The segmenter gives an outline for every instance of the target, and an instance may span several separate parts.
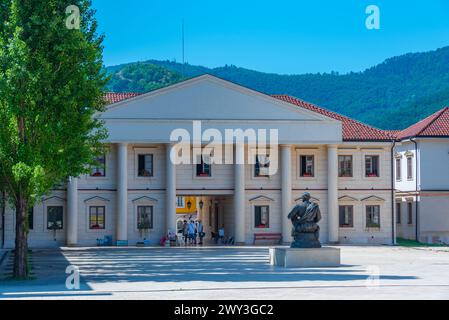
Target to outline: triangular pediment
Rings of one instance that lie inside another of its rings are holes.
[[[347,195],[346,195],[339,197],[338,200],[343,201],[357,201],[359,200],[355,198]]]
[[[154,198],[146,196],[142,196],[137,198],[133,200],[131,201],[133,202],[158,202],[158,200]]]
[[[257,196],[249,200],[250,202],[257,201],[273,201],[275,200],[266,196],[260,195],[261,196]]]
[[[100,117],[104,119],[131,119],[172,120],[248,120],[293,121],[297,120],[308,121],[324,121],[337,122],[335,120],[309,110],[302,109],[270,96],[218,78],[210,75],[204,75],[171,86],[110,105]]]
[[[384,201],[386,200],[377,196],[372,195],[372,196],[367,197],[362,199],[362,201]]]
[[[52,200],[53,201],[58,201],[62,202],[66,201],[66,199],[61,197],[55,196],[51,196],[47,198],[44,198],[40,201],[44,202]]]
[[[110,200],[99,196],[96,196],[89,198],[84,201],[85,203],[92,202],[109,202]]]

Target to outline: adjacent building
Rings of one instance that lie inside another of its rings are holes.
[[[449,108],[442,109],[423,120],[402,131],[396,133],[398,141],[395,147],[394,160],[396,199],[396,213],[397,235],[402,238],[416,240],[429,243],[449,243]]]
[[[55,190],[30,210],[29,247],[69,246],[94,246],[98,239],[110,236],[114,244],[133,245],[143,240],[156,245],[167,233],[179,227],[179,214],[190,200],[187,214],[193,213],[204,222],[207,242],[218,228],[224,227],[226,236],[234,239],[236,243],[254,244],[255,234],[279,235],[283,242],[291,241],[291,224],[286,216],[306,190],[320,206],[323,218],[320,224],[322,241],[326,243],[394,244],[394,196],[392,162],[394,139],[391,133],[377,129],[293,97],[283,95],[269,96],[209,75],[205,75],[142,95],[112,93],[105,96],[110,104],[105,112],[98,115],[105,123],[110,135],[105,142],[109,147],[109,152],[98,160],[102,165],[92,169],[90,175],[70,179],[66,187]],[[244,164],[227,163],[223,164],[211,163],[201,153],[195,164],[176,164],[169,158],[181,147],[170,138],[175,132],[187,132],[192,139],[189,158],[211,141],[205,136],[211,132],[226,137],[226,130],[277,130],[277,145],[263,150],[248,143],[226,142],[222,150],[231,152],[233,159],[246,159]],[[14,212],[7,207],[5,217],[5,247],[14,247]],[[396,153],[407,159],[406,150],[397,149]],[[202,124],[199,139],[194,124]],[[416,197],[412,189],[409,197]]]

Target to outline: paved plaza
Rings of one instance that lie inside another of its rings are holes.
[[[0,299],[221,299],[417,299],[449,299],[449,248],[428,248],[341,246],[342,266],[338,268],[297,268],[289,269],[269,266],[268,247],[214,247],[192,248],[83,248],[55,250],[34,250],[31,257],[33,268],[33,280],[24,281],[0,280]],[[81,275],[80,290],[67,290],[65,269],[70,265],[78,266]],[[11,254],[4,262],[1,277],[6,277],[12,264]]]

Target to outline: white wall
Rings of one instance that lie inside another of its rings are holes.
[[[340,228],[340,241],[346,243],[391,243],[391,189],[390,143],[347,143],[339,145],[338,154],[353,154],[353,178],[339,178],[338,182],[340,203],[354,205],[354,229]],[[144,238],[156,245],[164,234],[165,222],[165,146],[154,144],[128,144],[128,244],[133,245]],[[116,170],[117,166],[116,147],[112,146],[106,160],[106,178],[79,177],[78,222],[78,237],[80,245],[96,245],[96,239],[111,234],[115,240],[116,228]],[[245,220],[246,242],[252,245],[255,233],[281,233],[281,188],[280,169],[274,176],[267,178],[254,178],[254,165],[245,165],[246,213]],[[306,190],[318,201],[322,212],[321,231],[321,240],[326,243],[328,236],[327,194],[327,146],[317,145],[298,145],[292,147],[292,209],[296,201]],[[226,231],[229,236],[233,236],[234,226],[234,216],[232,196],[234,184],[233,165],[212,165],[212,178],[196,178],[194,165],[179,165],[177,169],[177,182],[178,194],[208,194],[214,189],[221,197],[220,204]],[[45,229],[46,214],[44,205],[37,205],[35,209],[35,228],[30,234],[30,247],[38,246],[64,245],[67,219],[64,219],[64,230],[57,232],[56,242],[53,238],[53,232]],[[154,207],[154,229],[143,235],[137,230],[136,201],[141,201]],[[88,205],[100,205],[106,207],[106,230],[88,230]],[[154,157],[154,177],[137,177],[137,156],[139,152],[152,153]],[[374,201],[381,206],[381,228],[377,230],[369,230],[365,228],[366,205]],[[261,202],[270,206],[270,228],[266,230],[254,228],[254,205]],[[380,158],[380,178],[365,178],[364,173],[364,156],[368,154],[378,154]],[[301,154],[315,156],[315,177],[310,178],[299,177],[299,158]],[[12,210],[8,211],[6,223],[8,245],[13,247],[14,233],[14,224]],[[53,193],[59,197],[49,201],[59,202],[66,207],[65,198],[65,191],[58,191]],[[261,200],[249,201],[258,196],[267,197]],[[207,216],[207,206],[202,211]],[[204,226],[209,229],[207,221]],[[247,155],[252,153],[247,150]]]
[[[420,139],[418,142],[420,153],[420,164],[421,180],[421,190],[449,190],[449,138],[445,138],[443,139]]]
[[[395,150],[395,156],[394,161],[396,161],[396,157],[400,158],[401,164],[401,179],[397,180],[396,166],[396,162],[394,162],[395,183],[395,189],[401,191],[412,191],[416,190],[416,180],[418,180],[418,190],[420,182],[419,166],[418,169],[418,176],[416,173],[416,166],[420,164],[420,160],[419,159],[421,155],[419,148],[416,152],[414,143],[407,141],[396,145]],[[407,174],[407,155],[409,154],[414,155],[411,157],[412,161],[412,179],[408,179]]]

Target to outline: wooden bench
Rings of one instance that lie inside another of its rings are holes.
[[[257,241],[263,240],[269,242],[273,242],[277,244],[278,244],[281,242],[282,238],[282,234],[280,233],[255,233],[254,236],[254,243],[255,245]]]

